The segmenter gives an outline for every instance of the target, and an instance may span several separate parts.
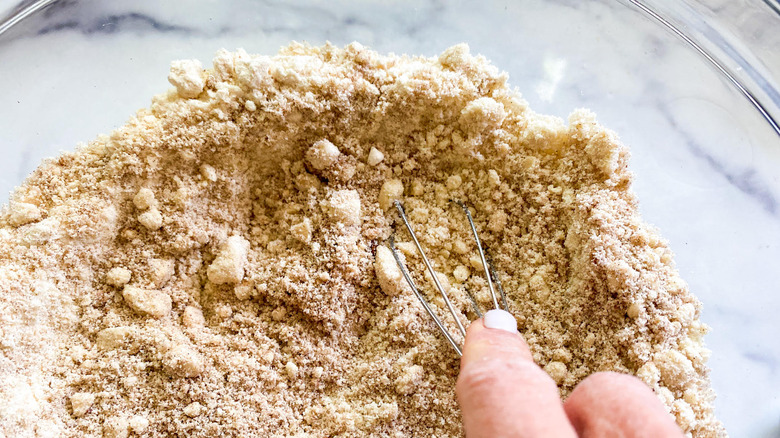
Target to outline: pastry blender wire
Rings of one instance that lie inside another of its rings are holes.
[[[508,310],[506,295],[496,272],[492,264],[486,257],[470,211],[467,205],[460,201],[451,201],[459,206],[464,212],[466,216],[476,243],[482,266],[484,270],[494,309]],[[431,277],[436,288],[442,297],[462,336],[465,340],[466,330],[447,293],[442,286],[430,261],[426,255],[406,215],[405,210],[400,201],[396,200],[394,205],[399,214],[401,219],[410,235]],[[432,319],[443,335],[459,356],[462,356],[462,350],[455,338],[444,325],[424,296],[419,290],[402,260],[395,245],[394,234],[389,238],[389,246],[396,262],[404,278],[426,311]],[[481,318],[483,314],[474,296],[467,290],[465,290],[477,315]]]

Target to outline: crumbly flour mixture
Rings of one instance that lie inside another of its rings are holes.
[[[713,413],[699,303],[678,275],[666,242],[638,216],[626,148],[586,110],[576,110],[567,121],[533,113],[497,69],[459,44],[435,58],[380,55],[355,43],[343,48],[292,44],[273,58],[221,51],[207,71],[196,61],[174,61],[169,79],[176,89],[158,96],[119,130],[42,164],[12,196],[0,219],[0,436],[149,436],[313,436],[454,437],[462,434],[454,391],[458,360],[400,276],[385,242],[394,232],[411,271],[442,316],[447,315],[391,204],[401,199],[442,281],[465,318],[474,319],[466,288],[486,305],[490,298],[463,212],[448,200],[459,199],[471,206],[481,236],[508,293],[510,307],[537,360],[558,383],[563,397],[590,372],[612,370],[635,374],[652,387],[686,433],[699,438],[726,435]]]

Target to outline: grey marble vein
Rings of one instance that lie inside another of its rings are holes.
[[[84,34],[103,33],[112,33],[131,30],[136,32],[147,30],[152,30],[158,32],[172,32],[184,34],[192,34],[197,33],[195,29],[188,27],[159,21],[152,17],[144,14],[133,12],[129,12],[121,15],[109,15],[91,22],[81,22],[74,20],[51,23],[46,25],[35,33],[41,35],[62,30],[75,30]]]
[[[778,199],[754,168],[734,170],[727,164],[708,153],[706,148],[702,145],[680,125],[671,115],[671,111],[664,105],[660,105],[661,109],[660,113],[664,115],[670,126],[678,132],[685,141],[684,143],[686,147],[694,157],[705,162],[715,172],[721,176],[740,191],[754,200],[766,211],[772,215],[778,218]]]

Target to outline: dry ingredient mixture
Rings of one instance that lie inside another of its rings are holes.
[[[404,282],[384,242],[395,231],[399,246],[417,280],[442,315],[447,315],[391,205],[401,199],[442,281],[465,318],[474,319],[466,289],[488,304],[486,285],[463,212],[448,201],[456,198],[472,206],[479,233],[502,279],[512,311],[539,364],[555,379],[564,398],[582,378],[595,371],[612,370],[635,374],[651,386],[684,430],[695,438],[726,435],[713,413],[699,303],[678,275],[666,242],[639,218],[624,146],[586,110],[576,110],[567,121],[533,113],[496,68],[458,44],[435,58],[380,55],[355,43],[343,48],[292,44],[273,58],[221,51],[207,71],[196,61],[174,61],[169,79],[176,89],[158,96],[121,129],[43,164],[13,194],[0,219],[0,436],[286,436],[460,437],[462,433],[454,391],[459,362]]]

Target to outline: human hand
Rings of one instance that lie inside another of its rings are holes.
[[[683,437],[682,432],[649,387],[633,376],[607,372],[596,373],[581,381],[563,404],[560,399],[557,386],[547,373],[534,363],[528,346],[516,328],[516,323],[506,312],[493,310],[470,325],[467,333],[456,391],[463,418],[464,429],[467,438],[515,438],[624,437],[628,438],[661,437]]]

